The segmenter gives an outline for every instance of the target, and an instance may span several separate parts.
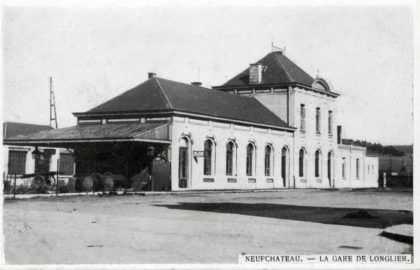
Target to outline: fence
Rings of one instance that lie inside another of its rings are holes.
[[[379,178],[379,187],[397,188],[401,187],[412,188],[413,186],[413,174],[404,172],[386,172],[380,171]],[[385,177],[386,180],[384,180],[384,175]]]

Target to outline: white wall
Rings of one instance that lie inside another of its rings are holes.
[[[19,151],[26,152],[26,157],[25,174],[31,174],[35,172],[35,161],[32,156],[32,151],[34,151],[36,147],[26,146],[17,146],[3,145],[3,174],[5,177],[8,173],[9,151]],[[57,171],[57,163],[60,156],[60,152],[63,153],[68,153],[68,150],[59,148],[54,148],[41,147],[37,148],[41,151],[47,149],[55,149],[56,153],[51,156],[49,171]],[[23,184],[25,185],[29,185],[32,179],[24,179],[18,178],[16,184],[19,185]],[[68,181],[68,178],[64,177],[64,178],[60,176],[60,180]]]
[[[291,150],[293,147],[293,138],[292,133],[283,131],[277,131],[246,126],[240,126],[232,124],[209,121],[197,120],[178,117],[174,117],[172,125],[172,177],[172,190],[179,190],[178,185],[179,140],[186,134],[191,134],[192,143],[192,147],[191,151],[203,151],[205,141],[207,136],[213,137],[217,146],[213,150],[216,154],[216,161],[213,175],[209,176],[203,174],[203,157],[191,158],[192,163],[189,189],[245,189],[280,188],[284,187],[281,175],[281,153],[282,147],[286,146]],[[236,175],[230,176],[226,176],[226,145],[229,139],[236,139],[237,145],[237,166]],[[250,177],[246,176],[246,147],[250,140],[255,141],[256,149],[256,172],[254,176]],[[274,150],[273,155],[272,176],[268,177],[264,175],[264,163],[265,147],[268,143],[272,144]],[[236,178],[237,183],[228,183],[228,178]],[[214,178],[214,182],[204,182],[203,178]],[[255,178],[256,183],[249,183],[249,178]],[[273,179],[273,183],[267,183],[267,179]],[[292,158],[288,161],[292,163]],[[289,169],[293,169],[292,164]]]
[[[379,176],[379,158],[377,157],[366,156],[365,159],[365,165],[364,169],[365,179],[365,187],[379,187],[379,182],[378,184]]]
[[[295,163],[298,164],[299,160],[299,152],[302,147],[306,150],[306,175],[303,177],[299,177],[299,169],[298,165],[295,166],[296,188],[328,188],[333,187],[334,177],[334,173],[331,174],[331,182],[328,178],[328,153],[331,151],[336,159],[336,148],[337,150],[335,121],[336,115],[335,102],[334,98],[319,94],[296,87],[291,92],[292,120],[290,124],[297,128],[295,135]],[[320,177],[315,177],[315,153],[318,149],[321,153],[321,164]],[[305,104],[305,131],[300,130],[300,123],[301,119],[300,112],[301,104]],[[319,107],[321,112],[320,133],[316,134],[316,108]],[[328,111],[333,111],[332,136],[328,132]],[[334,169],[334,161],[332,166]]]
[[[378,157],[366,157],[366,148],[354,146],[340,145],[336,162],[336,175],[337,175],[335,184],[337,188],[361,188],[378,187]],[[344,157],[346,159],[345,174],[345,178],[342,177],[342,161]],[[359,177],[357,177],[356,172],[356,165],[357,159],[359,159],[360,165],[359,173]],[[367,171],[368,165],[374,165],[374,170],[369,173],[368,175]]]
[[[337,142],[337,130],[336,123],[337,115],[336,98],[297,87],[289,88],[289,125],[297,128],[294,134],[294,141],[292,150],[293,154],[291,184],[292,187],[301,188],[328,188],[336,187],[340,188],[353,187],[373,187],[377,186],[377,180],[378,166],[373,164],[378,162],[376,157],[366,157],[365,152],[365,148],[360,148],[354,147],[350,149],[345,147],[339,149]],[[282,119],[287,122],[287,98],[286,89],[264,89],[266,90],[240,91],[236,92],[241,95],[253,96]],[[299,177],[299,152],[302,147],[306,150],[305,161],[305,176]],[[315,153],[318,149],[321,153],[320,172],[320,177],[315,177]],[[305,104],[305,131],[300,130],[300,104]],[[346,157],[347,161],[347,173],[345,181],[341,176],[341,163],[342,157]],[[316,107],[320,108],[321,114],[321,124],[320,135],[316,131]],[[333,159],[331,171],[331,179],[328,179],[328,152],[333,153]],[[359,158],[360,166],[360,175],[358,179],[350,168],[355,168],[356,158]],[[328,112],[332,110],[332,135],[328,131]],[[375,173],[366,174],[369,162],[375,167]]]

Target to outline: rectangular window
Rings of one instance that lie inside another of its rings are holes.
[[[346,177],[346,158],[342,158],[342,178],[345,179]]]
[[[329,111],[328,114],[328,131],[329,135],[332,135],[333,131],[333,127],[332,118],[333,116],[332,111]]]
[[[25,174],[26,170],[25,171],[26,165],[26,160],[27,152],[21,151],[9,151],[8,171],[9,174],[14,174],[21,175]]]
[[[60,157],[59,170],[60,174],[67,175],[73,175],[74,173],[74,162],[73,155],[69,153],[60,153]]]
[[[301,131],[305,131],[305,121],[306,115],[305,110],[305,106],[306,105],[302,104],[300,106],[300,129]]]
[[[316,132],[319,133],[321,132],[321,126],[320,128],[321,122],[320,124],[321,118],[321,114],[320,109],[318,106],[316,109]]]
[[[356,159],[356,178],[359,179],[360,175],[359,170],[360,172],[360,160],[358,159]]]

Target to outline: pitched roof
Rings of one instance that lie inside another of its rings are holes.
[[[264,57],[255,63],[265,66],[265,69],[262,74],[262,80],[260,85],[273,85],[286,84],[297,83],[305,85],[311,87],[314,80],[311,76],[293,62],[288,58],[281,52],[277,51],[278,52],[272,52],[268,54]],[[231,79],[221,86],[217,87],[227,86],[225,87],[236,86],[245,86],[249,85],[249,67]]]
[[[197,114],[207,116],[217,117],[275,126],[282,127],[289,127],[285,122],[254,98],[230,94],[215,90],[160,78],[154,77],[145,82],[98,106],[83,114],[119,113],[124,112],[177,111]]]
[[[133,122],[129,123],[108,123],[103,125],[99,124],[91,124],[81,125],[64,128],[50,130],[46,130],[31,134],[21,135],[6,139],[5,142],[11,144],[23,144],[27,142],[33,143],[38,142],[48,143],[67,142],[85,142],[95,140],[107,141],[124,140],[128,141],[133,140],[145,140],[149,139],[160,140],[169,140],[167,129],[167,122],[154,122],[146,123]],[[162,132],[153,132],[158,129]]]
[[[30,124],[26,123],[10,122],[4,122],[3,125],[3,138],[5,139],[13,137],[20,135],[26,135],[34,133],[41,131],[49,130],[53,129],[51,126],[45,125]]]

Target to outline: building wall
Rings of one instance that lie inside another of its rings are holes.
[[[284,131],[277,131],[247,126],[241,126],[233,124],[210,121],[205,121],[179,117],[174,117],[172,123],[172,143],[171,147],[172,179],[172,190],[179,190],[178,182],[179,180],[178,170],[179,166],[179,146],[181,138],[188,137],[191,141],[190,157],[194,151],[203,151],[206,138],[211,138],[215,141],[215,146],[213,150],[215,154],[215,165],[211,176],[204,175],[204,157],[190,158],[191,163],[190,170],[190,181],[188,189],[252,189],[283,188],[292,185],[292,174],[290,173],[290,183],[288,182],[284,186],[281,174],[281,150],[285,145],[289,149],[293,149],[293,137],[292,133]],[[233,140],[237,143],[236,164],[236,172],[231,176],[226,176],[226,146],[229,140]],[[251,140],[256,145],[255,162],[255,174],[252,176],[246,176],[246,147]],[[265,176],[264,171],[264,166],[265,146],[270,143],[273,147],[272,164],[272,172],[271,176]],[[293,171],[293,163],[289,153],[289,164],[290,171]],[[204,179],[214,179],[213,182],[206,182]],[[236,179],[236,182],[228,182],[229,179]]]
[[[366,148],[362,147],[344,145],[340,145],[338,151],[336,163],[336,179],[335,186],[338,188],[361,188],[378,187],[378,159],[375,157],[366,157]],[[343,165],[342,167],[343,158],[345,158],[345,177],[343,177]],[[357,177],[357,159],[360,163],[359,172],[359,177]],[[369,174],[368,171],[368,164],[370,169],[373,165],[373,170],[369,169]]]
[[[365,159],[365,183],[364,187],[373,187],[375,188],[379,187],[379,182],[378,184],[379,178],[379,169],[378,171],[379,166],[379,162],[378,157],[374,157],[366,156]]]
[[[287,121],[287,89],[265,89],[267,90],[257,91],[253,94],[243,94],[246,96],[252,96],[269,109],[282,119],[282,120]]]
[[[33,174],[35,171],[35,161],[32,155],[32,151],[34,151],[36,147],[24,146],[17,146],[3,145],[3,177],[5,178],[9,177],[9,180],[12,175],[9,175],[8,169],[9,155],[9,151],[21,151],[26,153],[25,174]],[[51,156],[49,171],[57,171],[57,163],[61,153],[68,153],[68,150],[59,148],[54,148],[57,152]],[[31,179],[21,179],[21,175],[17,175],[17,185],[30,185]],[[69,176],[60,175],[60,180],[67,181]],[[46,149],[50,149],[52,148],[39,147],[38,150],[43,151]]]
[[[244,90],[233,92],[240,95],[253,96],[276,114],[282,119],[289,122],[289,125],[295,127],[294,140],[292,152],[292,172],[291,187],[300,188],[329,188],[335,187],[339,188],[350,187],[377,187],[378,172],[377,157],[365,157],[365,148],[348,148],[339,146],[337,142],[337,127],[336,123],[337,115],[336,98],[297,87],[288,89],[289,95],[285,89]],[[299,150],[305,149],[304,164],[304,177],[299,176]],[[315,155],[316,151],[320,151],[320,173],[319,177],[315,177]],[[341,178],[341,165],[342,157],[346,157],[348,160],[346,179]],[[301,118],[301,104],[305,104],[305,130],[300,130]],[[320,108],[320,132],[316,133],[316,108]],[[360,174],[358,178],[350,168],[354,168],[357,157],[360,163]],[[332,111],[332,133],[328,132],[328,117],[329,111]],[[328,176],[328,154],[331,153],[332,157],[330,179]],[[367,175],[368,165],[374,166],[376,171]],[[287,99],[289,103],[289,114],[287,120]]]
[[[316,93],[299,88],[295,88],[291,91],[292,101],[290,105],[292,109],[293,119],[290,124],[297,128],[295,135],[295,161],[297,165],[299,160],[299,152],[302,148],[306,150],[305,160],[306,166],[305,170],[306,174],[302,177],[299,176],[299,170],[298,166],[295,167],[296,183],[296,188],[328,188],[334,186],[335,173],[334,172],[334,161],[331,170],[331,179],[328,179],[328,153],[331,152],[335,160],[336,156],[337,142],[335,128],[335,106],[334,99],[325,95],[321,95]],[[320,177],[315,177],[315,154],[317,150],[321,152]],[[300,111],[302,103],[305,105],[305,130],[300,130],[301,115]],[[316,133],[316,107],[320,108],[321,115],[320,120],[320,133]],[[328,110],[333,112],[332,134],[328,134]]]

